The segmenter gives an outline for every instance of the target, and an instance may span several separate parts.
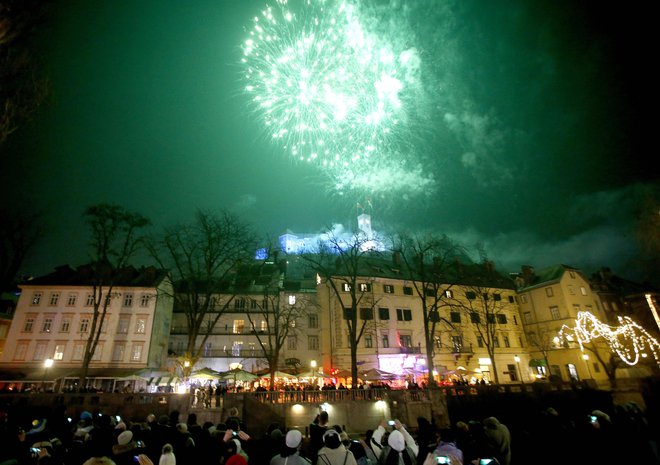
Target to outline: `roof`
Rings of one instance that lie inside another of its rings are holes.
[[[52,273],[21,282],[19,286],[91,286],[97,281],[94,269],[90,264],[82,265],[75,269],[67,265],[56,267]],[[132,266],[126,266],[111,276],[108,267],[106,277],[113,276],[113,285],[119,287],[156,287],[167,275],[166,271],[152,266],[136,268]],[[105,282],[109,282],[108,278]]]
[[[566,271],[572,271],[580,273],[579,269],[563,264],[557,264],[536,272],[529,282],[526,282],[524,286],[519,289],[521,291],[550,283],[559,281]]]

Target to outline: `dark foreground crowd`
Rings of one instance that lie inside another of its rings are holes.
[[[472,465],[573,464],[580,465],[613,463],[653,465],[660,463],[656,433],[640,408],[631,403],[617,408],[611,415],[597,409],[581,421],[566,418],[552,408],[538,412],[530,428],[512,433],[507,426],[492,416],[477,420],[458,421],[450,428],[438,428],[425,417],[417,417],[417,429],[411,431],[397,419],[383,421],[361,434],[350,434],[332,423],[327,412],[321,412],[309,425],[307,438],[297,429],[286,430],[277,424],[270,424],[262,437],[253,437],[235,409],[230,410],[224,422],[199,424],[193,412],[183,422],[178,411],[159,417],[150,414],[143,420],[130,420],[98,413],[83,412],[79,418],[69,418],[63,414],[35,420],[27,425],[16,424],[9,416],[2,418],[0,465],[322,465]]]

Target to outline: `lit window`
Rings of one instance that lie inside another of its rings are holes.
[[[559,308],[556,306],[551,306],[549,310],[550,310],[551,318],[554,319],[560,319],[560,315]]]
[[[40,292],[35,292],[32,297],[31,305],[39,305],[42,297],[42,293]]]
[[[138,334],[145,334],[146,330],[146,319],[144,318],[138,318],[136,321],[135,333]]]
[[[365,283],[361,283],[360,282],[359,287],[360,292],[370,292],[371,290],[371,284]]]
[[[295,305],[296,301],[296,296],[294,295],[289,295],[288,297],[288,301],[289,305]]]
[[[234,341],[232,345],[232,355],[235,356],[240,356],[241,350],[242,350],[243,342],[241,341]]]
[[[385,284],[384,286],[383,284],[384,293],[393,294],[394,294],[394,287],[393,285]]]
[[[56,360],[62,360],[63,358],[65,348],[65,344],[56,344],[53,359]]]
[[[342,286],[342,290],[345,292],[350,292],[351,288],[350,284],[346,283],[343,283]]]
[[[585,296],[587,295],[587,291],[585,287],[581,286],[580,289],[581,295]]]
[[[444,292],[444,296],[447,298],[453,298],[453,291],[451,290],[445,290]]]
[[[116,343],[113,349],[113,353],[112,358],[113,361],[123,361],[125,352],[125,344],[123,343]]]
[[[233,326],[232,331],[234,334],[242,334],[244,329],[244,320],[234,320],[233,322]]]
[[[132,347],[131,357],[131,361],[137,362],[141,360],[143,348],[143,344],[134,344]]]

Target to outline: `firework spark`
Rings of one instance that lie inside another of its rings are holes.
[[[370,32],[358,7],[347,2],[331,0],[307,0],[297,9],[282,0],[274,7],[268,6],[253,20],[248,39],[243,44],[243,62],[245,66],[246,90],[252,97],[253,105],[271,138],[297,160],[317,164],[337,179],[337,187],[345,184],[347,179],[364,183],[375,176],[367,174],[371,168],[388,164],[388,159],[400,152],[396,148],[406,136],[406,93],[419,67],[419,60],[414,49],[398,50],[377,34]],[[355,176],[357,166],[362,174]]]

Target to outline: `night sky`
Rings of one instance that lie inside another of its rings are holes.
[[[525,263],[540,269],[560,262],[590,271],[606,265],[622,276],[640,278],[634,268],[638,255],[633,238],[636,210],[645,191],[658,185],[658,171],[648,164],[656,156],[651,104],[655,99],[655,76],[649,69],[654,58],[650,5],[638,3],[634,7],[571,1],[374,1],[383,21],[399,32],[396,40],[416,49],[421,61],[420,73],[425,99],[416,102],[421,110],[410,123],[408,153],[434,181],[428,188],[392,189],[373,194],[329,190],[319,168],[295,161],[269,139],[246,94],[241,49],[254,16],[265,6],[265,2],[204,0],[185,2],[147,0],[102,2],[85,0],[54,2],[42,31],[40,51],[53,86],[50,102],[33,122],[21,129],[2,148],[2,200],[41,212],[47,235],[23,267],[23,274],[42,274],[65,262],[76,266],[87,259],[82,213],[87,205],[103,202],[117,203],[148,216],[157,227],[191,219],[196,209],[228,208],[238,213],[264,236],[276,237],[287,229],[300,233],[317,232],[337,222],[351,228],[355,220],[357,202],[371,201],[374,228],[384,234],[406,230],[445,233],[471,246],[480,243],[501,271],[517,271]]]

